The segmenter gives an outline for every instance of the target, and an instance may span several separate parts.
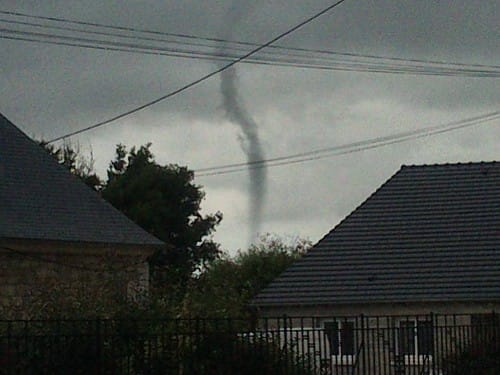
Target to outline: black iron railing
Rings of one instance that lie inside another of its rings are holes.
[[[230,374],[326,374],[437,375],[474,373],[475,362],[497,367],[500,354],[500,341],[499,316],[493,312],[486,314],[465,315],[373,316],[356,316],[336,317],[332,316],[263,318],[258,320],[220,319],[90,320],[0,321],[0,374]]]

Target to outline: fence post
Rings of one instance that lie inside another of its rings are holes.
[[[283,316],[283,323],[284,341],[282,349],[281,347],[280,349],[284,355],[285,366],[287,373],[289,369],[288,360],[287,340],[288,336],[287,327],[287,316],[285,313]]]
[[[365,333],[366,328],[365,325],[365,318],[364,314],[360,314],[361,324],[361,341],[360,345],[362,357],[362,363],[360,367],[362,371],[362,373],[367,373],[367,368],[366,366],[368,361],[366,356]]]
[[[431,343],[431,359],[430,363],[429,363],[432,370],[432,373],[436,373],[436,364],[438,361],[436,354],[437,353],[436,348],[437,326],[437,318],[436,320],[435,315],[431,310],[430,314],[431,328],[430,326],[431,331],[430,333],[431,337],[430,340],[431,340],[430,345]]]
[[[98,374],[101,374],[101,369],[103,361],[102,360],[101,336],[101,328],[100,319],[96,319],[95,324],[96,322],[96,350],[96,354],[97,370]]]
[[[498,318],[496,314],[495,310],[492,311],[493,329],[493,339],[492,337],[493,343],[493,350],[498,351],[500,348],[499,349],[500,342],[499,331],[498,322]]]

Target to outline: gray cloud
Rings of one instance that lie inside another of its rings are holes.
[[[239,96],[258,125],[263,149],[267,157],[275,157],[448,122],[497,109],[500,98],[497,79],[481,78],[407,76],[345,72],[329,72],[239,64]],[[214,62],[97,51],[0,40],[2,51],[0,58],[0,110],[26,132],[47,138],[94,123],[160,96],[214,69]],[[500,4],[495,0],[476,2],[462,0],[418,1],[350,1],[284,40],[285,45],[412,58],[498,65],[500,56],[498,19]],[[497,142],[500,132],[497,122],[413,142],[320,161],[269,169],[268,199],[263,209],[262,231],[293,232],[316,240],[356,206],[403,164],[498,159]],[[1,1],[0,9],[172,32],[216,37],[229,28],[233,38],[263,43],[326,5],[322,0],[260,2],[249,12],[247,1],[236,2],[239,23],[224,20],[232,2],[209,0],[89,1],[57,0],[49,1]],[[237,141],[237,129],[227,121],[219,88],[219,79],[215,78],[152,108],[105,128],[75,138],[85,145],[91,144],[100,169],[104,170],[117,142],[131,145],[153,141],[153,150],[161,163],[174,162],[196,168],[246,161]],[[225,211],[225,219],[216,236],[226,248],[245,247],[246,239],[236,234],[248,229],[247,199],[250,193],[247,183],[247,172],[239,174],[199,178],[207,193],[206,209]]]

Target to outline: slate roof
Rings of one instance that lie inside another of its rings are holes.
[[[400,170],[322,239],[301,259],[296,262],[256,297],[252,303],[259,306],[306,305],[330,305],[350,303],[439,301],[500,301],[500,162],[482,162],[476,163],[414,166],[403,166]]]
[[[45,150],[23,133],[7,119],[0,114],[0,238],[18,239],[48,240],[131,245],[161,245],[164,243],[142,229],[105,201],[95,192],[55,161]]]

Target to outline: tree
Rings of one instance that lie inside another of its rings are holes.
[[[195,280],[191,284],[185,299],[183,308],[185,315],[213,317],[235,317],[246,318],[252,315],[247,305],[258,293],[307,251],[311,245],[309,241],[297,238],[288,242],[277,236],[268,234],[261,237],[260,242],[251,246],[246,252],[240,252],[233,258],[226,256],[214,262]]]
[[[171,164],[163,166],[158,164],[150,150],[151,143],[137,148],[133,147],[129,150],[123,145],[117,145],[115,159],[110,162],[107,174],[108,179],[101,193],[104,198],[145,230],[167,243],[167,248],[154,254],[150,262],[153,280],[157,284],[173,284],[181,288],[181,294],[187,282],[194,272],[201,269],[220,255],[219,245],[213,241],[212,234],[222,218],[221,212],[205,216],[200,213],[200,205],[205,195],[200,186],[193,183],[194,173],[186,167]]]
[[[219,245],[213,241],[212,234],[222,219],[222,214],[218,212],[210,215],[201,215],[200,205],[205,195],[200,185],[194,184],[194,173],[186,167],[171,164],[164,166],[157,164],[150,150],[151,144],[128,150],[124,145],[117,145],[115,158],[111,161],[107,173],[107,181],[100,180],[93,168],[94,163],[92,157],[88,159],[80,155],[80,149],[66,143],[59,148],[39,140],[40,145],[60,163],[94,189],[100,191],[103,198],[113,205],[141,227],[166,243],[165,249],[154,254],[150,260],[152,280],[155,286],[170,285],[170,292],[176,291],[177,299],[182,297],[188,281],[193,274],[206,266],[208,262],[218,258],[220,254]]]
[[[82,156],[78,146],[75,147],[67,142],[60,147],[57,147],[42,140],[38,142],[47,152],[55,158],[58,162],[72,173],[78,177],[88,186],[97,191],[101,189],[103,183],[94,170],[94,160],[92,154],[89,159]]]

